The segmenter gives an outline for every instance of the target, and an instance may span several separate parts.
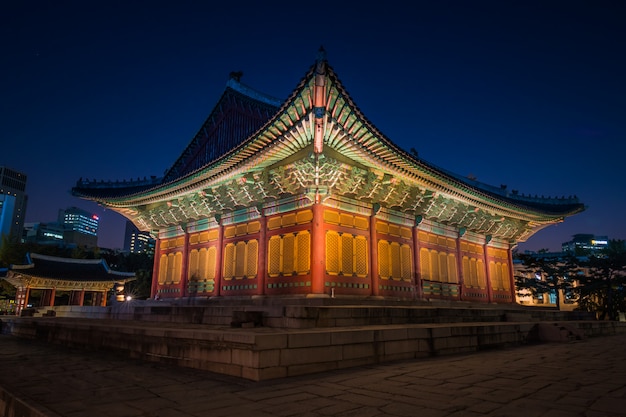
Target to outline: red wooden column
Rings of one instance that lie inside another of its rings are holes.
[[[412,232],[413,236],[414,262],[414,277],[416,293],[415,295],[418,300],[423,299],[423,290],[421,276],[419,266],[420,268],[420,252],[421,246],[419,243],[419,237],[418,222],[413,228]]]
[[[106,292],[98,292],[96,296],[97,298],[97,302],[94,304],[98,304],[98,300],[101,306],[106,306],[107,300]]]
[[[266,256],[267,251],[266,246],[267,245],[266,238],[266,226],[267,220],[262,207],[259,207],[259,211],[261,215],[260,220],[260,230],[259,234],[257,267],[258,269],[257,273],[259,286],[258,293],[260,295],[265,295],[266,291],[266,276],[267,278],[266,269]]]
[[[380,209],[379,204],[374,204],[370,218],[370,263],[371,267],[370,271],[371,277],[371,296],[376,297],[380,296],[380,292],[379,285],[380,281],[379,276],[378,249],[378,243],[376,227],[376,215]]]
[[[488,236],[484,245],[483,246],[483,252],[486,281],[488,298],[489,303],[493,302],[493,292],[491,280],[491,274],[489,264],[489,259],[487,251],[489,241],[492,239]]]
[[[78,300],[78,304],[79,306],[83,306],[84,302],[85,291],[86,290],[82,289],[81,290],[79,293]]]
[[[324,294],[325,275],[326,273],[324,260],[325,256],[325,242],[323,216],[323,205],[317,201],[312,205],[313,216],[311,229],[311,294],[315,295]]]
[[[186,225],[183,225],[183,233],[184,239],[182,256],[181,275],[181,296],[185,297],[190,295],[188,289],[188,270],[189,248],[189,234],[186,229]]]
[[[160,257],[161,253],[160,246],[160,240],[157,235],[155,245],[155,250],[153,264],[152,284],[151,289],[151,298],[155,298],[158,290],[158,281],[160,270],[159,272],[160,264]]]
[[[456,247],[457,245],[456,251],[457,269],[459,289],[459,300],[462,301],[463,299],[464,277],[463,268],[463,262],[461,248],[461,239],[464,234],[466,230],[464,228],[460,228],[458,236],[456,240]]]
[[[218,224],[218,234],[216,246],[216,260],[215,283],[215,288],[214,292],[217,297],[221,296],[221,292],[223,269],[223,226],[221,220],[221,216],[217,215],[216,214],[215,219]]]
[[[511,298],[511,303],[516,303],[516,299],[515,294],[516,293],[515,289],[514,268],[512,256],[512,249],[513,249],[511,245],[509,245],[509,247],[507,251],[509,267],[508,269],[508,273],[509,277],[508,277],[510,285],[510,289],[512,300]]]
[[[48,305],[50,306],[54,306],[54,303],[56,295],[56,288],[51,288],[53,289],[49,290],[49,296]]]

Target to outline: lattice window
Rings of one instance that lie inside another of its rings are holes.
[[[448,254],[448,282],[453,283],[458,283],[458,278],[457,267],[456,256],[453,254]]]
[[[276,277],[280,275],[281,269],[281,237],[277,235],[270,238],[268,244],[268,273],[270,277]]]
[[[484,263],[484,262],[480,259],[476,261],[477,274],[478,280],[478,284],[480,288],[486,288],[486,273]]]
[[[490,261],[490,269],[492,284],[492,288],[498,290],[509,290],[510,286],[508,272],[508,265],[504,263]]]
[[[433,250],[429,251],[430,256],[431,274],[430,272],[431,280],[435,281],[439,281],[440,279],[439,262],[439,257],[437,251]]]
[[[444,252],[439,252],[438,256],[439,266],[439,277],[438,281],[446,283],[449,282],[448,269],[447,254]]]
[[[478,260],[475,258],[471,258],[470,261],[470,274],[471,278],[472,286],[479,287],[480,285],[478,274],[479,267],[478,266]]]
[[[432,278],[431,274],[430,257],[429,251],[425,248],[420,248],[420,255],[421,275],[422,279],[427,280],[431,280]]]
[[[281,269],[284,275],[292,275],[295,271],[295,236],[292,232],[283,236],[282,243],[282,267]],[[295,220],[295,214],[294,217],[294,222]]]
[[[206,275],[207,280],[214,280],[216,273],[216,267],[217,259],[216,254],[217,250],[216,247],[211,247],[207,250]]]
[[[224,249],[224,271],[223,276],[225,280],[249,278],[248,279],[255,278],[257,274],[258,262],[258,240],[250,240],[249,242],[243,241],[227,244]]]
[[[482,289],[486,288],[486,273],[484,263],[482,260],[473,257],[468,259],[468,257],[463,257],[463,272],[465,279],[465,285],[469,287],[479,287]]]
[[[182,270],[182,252],[176,252],[175,256],[174,257],[174,267],[172,280],[174,284],[178,284],[181,280]]]
[[[463,255],[462,260],[462,271],[464,279],[464,282],[465,286],[470,287],[473,285],[472,282],[472,278],[470,274],[470,261],[468,257]]]
[[[166,283],[170,283],[173,281],[174,269],[174,253],[169,253],[167,259],[167,268]]]
[[[198,275],[197,275],[199,279],[203,280],[206,278],[207,272],[207,249],[205,248],[201,248],[199,252],[198,267]]]
[[[229,243],[224,247],[224,251],[223,278],[226,280],[230,280],[233,278],[234,274],[235,247],[234,243]]]
[[[363,277],[367,276],[368,266],[367,267],[368,255],[367,257],[368,247],[366,238],[362,236],[357,236],[347,233],[338,233],[334,231],[328,231],[326,235],[326,264],[327,272],[332,275],[336,275],[341,274],[349,276],[355,276]]]
[[[389,279],[391,275],[391,269],[389,251],[389,243],[384,240],[380,240],[378,243],[379,272],[381,279]]]
[[[310,269],[310,235],[308,231],[303,231],[298,233],[296,238],[297,254],[297,268],[296,272],[299,274],[305,274],[309,273]]]
[[[163,254],[160,259],[159,266],[159,272],[158,283],[162,285],[166,282],[168,269],[167,271],[167,262],[168,258],[167,255]]]
[[[188,270],[188,280],[196,280],[200,279],[199,272],[198,264],[199,256],[198,250],[195,249],[190,251],[189,255]]]
[[[332,275],[337,275],[341,272],[340,265],[340,260],[339,256],[340,252],[340,238],[339,234],[333,231],[328,231],[326,235],[326,268],[328,273]]]
[[[458,283],[458,275],[456,261],[456,255],[442,251],[430,250],[423,248],[420,250],[421,270],[422,279],[446,283]],[[467,257],[463,257],[463,268],[466,270],[470,269],[470,261]],[[471,280],[470,273],[466,272],[467,279]]]
[[[355,272],[357,276],[362,277],[367,276],[368,270],[368,247],[366,238],[362,236],[358,236],[354,239],[355,253]]]
[[[268,246],[268,274],[272,277],[276,277],[280,275],[288,276],[296,274],[302,275],[310,272],[310,233],[307,231],[303,231],[296,234],[290,233],[282,236],[278,235],[273,236],[269,239]]]
[[[343,233],[341,237],[341,270],[344,275],[352,275],[354,271],[354,259],[353,236],[347,233]]]
[[[401,274],[400,276],[402,280],[407,281],[412,281],[412,254],[411,247],[405,244],[400,247],[401,251],[400,255],[401,259]]]
[[[390,261],[391,269],[390,274],[393,279],[399,279],[401,275],[401,265],[400,248],[400,244],[396,242],[392,242],[389,246],[390,251],[389,255],[390,257]]]
[[[245,276],[246,260],[246,242],[240,241],[235,244],[234,274],[236,279],[241,279]]]
[[[257,273],[258,263],[258,240],[250,240],[246,246],[246,267],[245,276],[250,279],[256,277]]]
[[[507,263],[502,263],[501,265],[502,269],[503,285],[504,290],[510,290],[510,279],[508,265]]]

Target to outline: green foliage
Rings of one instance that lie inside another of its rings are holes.
[[[572,291],[574,285],[575,279],[579,272],[580,268],[576,258],[569,255],[551,256],[545,252],[540,252],[536,254],[519,254],[515,257],[521,261],[523,266],[520,270],[523,274],[515,276],[516,285],[518,294],[523,293],[523,290],[528,290],[535,296],[548,293],[556,295],[556,307],[560,309],[561,301],[561,291],[568,293]]]
[[[24,264],[26,257],[26,248],[14,238],[12,236],[2,235],[2,238],[0,246],[0,267],[8,267],[13,264]]]
[[[125,289],[126,293],[132,294],[135,299],[145,299],[150,297],[152,280],[153,256],[145,254],[125,253],[101,253],[102,257],[106,260],[108,265],[113,269],[122,272],[135,272],[136,280],[132,281],[127,284]]]
[[[596,312],[599,319],[617,320],[619,312],[626,312],[626,243],[622,240],[610,240],[607,248],[597,256],[591,256],[580,263],[584,270],[578,277],[579,285],[576,289],[579,300],[579,309],[585,311]]]

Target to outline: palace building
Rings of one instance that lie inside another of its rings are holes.
[[[440,299],[503,303],[515,303],[511,248],[541,229],[585,209],[576,198],[540,198],[523,195],[514,190],[486,185],[437,167],[398,147],[372,124],[358,108],[321,51],[317,60],[287,99],[281,102],[241,84],[238,73],[233,73],[222,96],[202,126],[164,176],[134,181],[112,182],[80,180],[72,190],[73,195],[93,201],[118,212],[157,238],[151,295],[162,298],[251,296],[374,297],[397,299]]]

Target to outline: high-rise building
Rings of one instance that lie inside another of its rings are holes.
[[[598,236],[591,234],[575,234],[570,241],[562,243],[562,251],[568,253],[579,255],[591,254],[596,253],[608,247],[608,236]]]
[[[58,223],[63,226],[64,232],[63,234],[65,243],[74,243],[79,246],[97,247],[97,237],[99,222],[99,218],[97,215],[76,207],[71,207],[64,210],[59,210]]]
[[[139,253],[154,254],[156,240],[147,232],[140,231],[132,222],[128,221],[126,223],[124,245],[124,250],[131,253]]]
[[[26,188],[27,176],[24,174],[7,167],[0,166],[0,235],[11,236],[16,239],[20,239],[23,227],[28,197],[25,192]]]

